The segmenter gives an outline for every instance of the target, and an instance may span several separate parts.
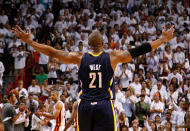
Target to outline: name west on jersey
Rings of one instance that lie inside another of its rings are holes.
[[[91,64],[93,65],[89,65],[91,71],[101,70],[100,69],[101,65],[99,64]]]

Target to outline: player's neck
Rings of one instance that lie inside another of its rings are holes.
[[[54,101],[56,104],[58,100],[54,100]]]
[[[103,51],[103,48],[99,48],[101,49],[93,49],[90,51],[94,54],[98,54]]]

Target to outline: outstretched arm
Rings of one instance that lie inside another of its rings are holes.
[[[13,33],[23,41],[31,46],[38,51],[48,56],[56,58],[60,61],[66,63],[70,64],[68,63],[78,64],[76,65],[80,66],[81,56],[82,58],[82,53],[76,52],[67,52],[60,50],[58,50],[49,46],[42,44],[40,44],[32,40],[31,41],[29,30],[29,29],[28,27],[26,32],[25,32],[18,26],[17,26],[13,28]]]
[[[110,52],[111,64],[114,71],[116,66],[119,63],[126,63],[130,61],[135,57],[137,57],[144,54],[154,50],[156,49],[162,44],[169,41],[173,38],[174,26],[173,26],[168,30],[166,32],[164,26],[162,29],[162,36],[161,38],[151,42],[152,43],[147,43],[140,46],[136,48],[123,51],[114,51]]]

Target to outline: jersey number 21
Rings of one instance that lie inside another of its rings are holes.
[[[102,88],[102,73],[100,72],[94,73],[96,72],[92,72],[90,73],[89,74],[89,78],[91,78],[92,79],[89,85],[89,88],[96,88],[96,84],[95,86],[94,83],[98,76],[99,84],[99,88]]]

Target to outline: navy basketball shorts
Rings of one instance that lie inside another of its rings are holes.
[[[116,131],[116,121],[115,117],[114,108],[112,102],[109,100],[104,100],[96,102],[84,101],[83,100],[79,103],[78,108],[78,131]]]

